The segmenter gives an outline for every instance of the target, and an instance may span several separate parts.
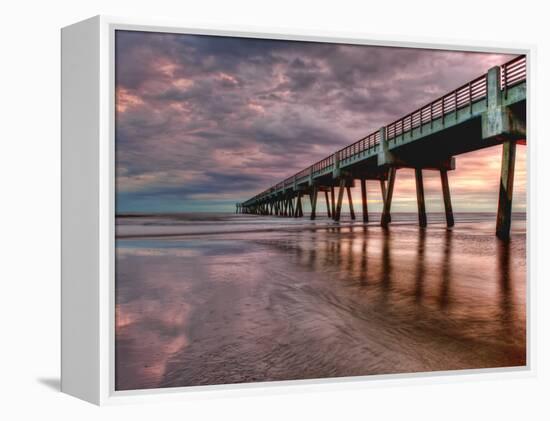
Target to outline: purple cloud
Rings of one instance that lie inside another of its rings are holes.
[[[489,68],[512,58],[505,55],[463,52],[284,41],[126,31],[116,31],[116,76],[117,106],[116,129],[117,207],[120,211],[232,210],[234,202],[242,201],[329,154],[483,73]]]

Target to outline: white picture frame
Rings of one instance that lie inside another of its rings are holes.
[[[97,16],[64,28],[61,32],[62,58],[62,333],[62,391],[98,405],[118,403],[177,399],[215,395],[233,395],[271,393],[275,387],[278,393],[314,390],[331,390],[352,387],[375,387],[380,384],[455,381],[534,376],[536,364],[532,346],[533,286],[530,279],[531,255],[528,253],[527,293],[527,366],[513,369],[489,369],[394,375],[370,376],[316,380],[303,380],[250,384],[208,386],[132,391],[114,391],[114,196],[115,192],[114,151],[114,31],[131,30],[327,42],[522,54],[527,55],[528,87],[528,115],[527,130],[531,133],[529,106],[536,81],[533,74],[534,47],[527,45],[502,45],[482,43],[462,43],[446,40],[437,43],[424,39],[390,39],[373,35],[297,31],[286,34],[272,28],[249,28],[225,26],[196,27],[175,22]],[[528,194],[527,219],[531,227],[532,195]],[[531,134],[528,157],[537,152]],[[529,228],[527,239],[529,248],[533,241]]]

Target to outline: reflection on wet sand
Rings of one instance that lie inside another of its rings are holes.
[[[122,248],[124,256],[117,261],[118,317],[124,321],[117,330],[117,337],[124,345],[124,352],[117,353],[117,372],[121,373],[118,389],[331,377],[524,365],[526,360],[525,341],[525,234],[518,234],[505,243],[495,238],[491,231],[483,232],[472,224],[472,229],[418,228],[411,225],[395,226],[385,230],[375,226],[348,226],[269,234],[224,235],[213,238],[172,240],[169,247],[150,247],[158,252],[138,255],[135,251],[149,248],[146,244],[134,249]],[[160,368],[147,376],[135,361],[127,361],[126,354],[138,355],[140,364]],[[152,335],[161,321],[164,335]],[[195,254],[181,253],[182,248],[193,250]]]
[[[448,307],[450,301],[450,297],[451,265],[450,261],[452,236],[450,230],[445,230],[445,241],[443,247],[443,255],[441,267],[442,271],[441,290],[439,297],[439,305],[442,310]]]
[[[423,295],[423,282],[425,267],[425,262],[424,257],[425,249],[426,229],[420,229],[418,237],[417,254],[417,258],[415,284],[415,292],[414,290],[415,303],[419,303],[422,299]]]

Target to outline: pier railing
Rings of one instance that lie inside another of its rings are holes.
[[[388,139],[394,138],[413,129],[420,127],[425,124],[432,123],[433,121],[461,108],[468,106],[477,101],[486,97],[487,83],[486,76],[483,75],[420,108],[386,126],[386,135]]]
[[[432,124],[435,119],[443,118],[450,113],[455,112],[464,107],[471,107],[473,103],[483,99],[487,97],[487,75],[485,74],[476,78],[445,95],[395,121],[384,127],[385,137],[389,140],[426,124]],[[297,182],[311,175],[315,176],[334,167],[334,154],[333,154],[300,171],[294,175],[248,200],[253,201],[273,192],[292,186]],[[526,55],[521,55],[501,65],[501,88],[506,97],[509,88],[526,80],[527,72]],[[338,156],[341,161],[369,151],[381,143],[380,129],[337,151]]]
[[[347,159],[358,154],[369,150],[374,147],[380,143],[380,134],[379,129],[363,138],[344,148],[338,151],[340,160]]]

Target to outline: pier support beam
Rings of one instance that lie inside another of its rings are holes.
[[[331,208],[331,204],[329,198],[328,191],[325,191],[326,206],[327,210],[327,214],[328,218],[330,218],[332,217]]]
[[[355,220],[355,215],[352,198],[351,192],[351,188],[348,186],[346,189],[349,207],[351,219],[354,220]]]
[[[386,187],[385,180],[380,180],[381,193],[382,197],[383,203],[385,203],[386,197]]]
[[[386,181],[384,180],[380,180],[381,193],[382,197],[383,204],[385,204],[386,200],[387,191],[386,190]],[[391,222],[391,214],[389,215],[387,215],[387,221],[388,223]]]
[[[335,196],[334,187],[332,186],[330,187],[331,195],[331,206],[332,218],[335,219],[336,208],[335,203]]]
[[[363,178],[360,180],[361,186],[362,209],[363,217],[363,222],[368,223],[369,219],[368,215],[367,194],[366,183],[366,179]]]
[[[426,227],[427,223],[425,204],[424,189],[423,183],[422,168],[415,168],[416,191],[417,195],[418,212],[419,226],[422,227]]]
[[[300,192],[299,191],[297,197],[296,202],[296,206],[294,214],[295,219],[296,218],[302,216],[301,213],[301,199],[302,193]]]
[[[338,193],[338,198],[336,206],[336,209],[334,213],[334,218],[335,222],[340,220],[341,210],[344,192],[345,186],[345,179],[341,178]]]
[[[503,240],[509,238],[510,233],[512,208],[513,186],[515,166],[516,145],[515,141],[508,140],[503,142],[502,147],[502,157],[501,168],[500,187],[496,226],[496,235]]]
[[[316,218],[316,212],[317,196],[318,190],[316,186],[313,186],[312,192],[310,194],[311,210],[310,219],[313,220]]]
[[[389,171],[389,177],[387,190],[385,196],[383,212],[381,220],[381,225],[386,228],[391,220],[391,205],[396,175],[396,168],[392,167]]]
[[[442,188],[444,202],[446,219],[447,227],[454,227],[454,219],[451,201],[450,189],[449,186],[447,170],[443,168],[440,173]]]

